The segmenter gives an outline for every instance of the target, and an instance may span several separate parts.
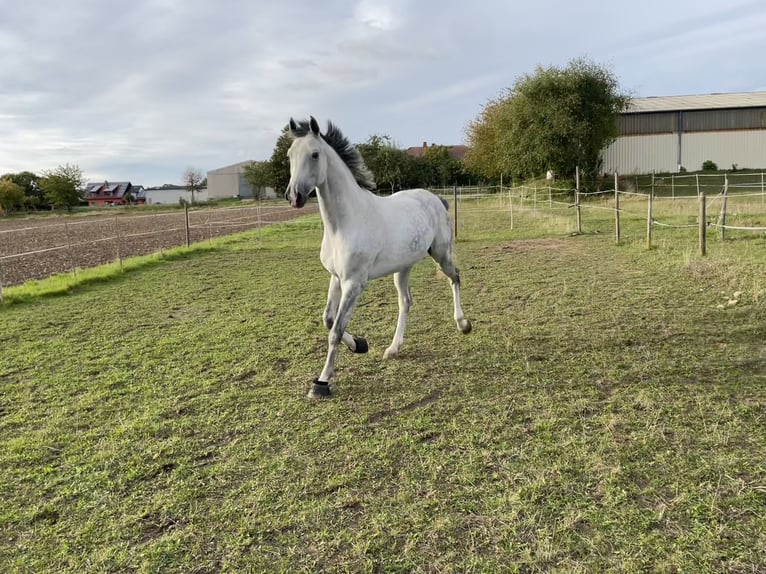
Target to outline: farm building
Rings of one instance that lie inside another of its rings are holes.
[[[721,169],[744,168],[758,169],[766,168],[766,92],[634,98],[629,109],[618,118],[620,136],[603,153],[603,172],[608,173],[618,172],[622,174],[660,172],[670,173],[685,170],[691,171],[700,170],[704,161],[711,160]]]
[[[243,174],[244,168],[252,161],[244,161],[238,163],[212,170],[207,172],[208,192],[210,199],[217,199],[237,197],[242,198],[254,198],[254,192],[253,187],[244,180]],[[261,194],[261,198],[275,198],[276,194],[273,188],[262,188]]]
[[[142,185],[134,185],[130,182],[111,182],[105,181],[101,183],[88,183],[85,190],[85,198],[89,206],[116,205],[123,205],[127,203],[131,203],[142,204],[146,203],[145,190]]]
[[[183,186],[167,184],[157,187],[151,187],[146,189],[146,204],[161,204],[167,205],[172,204],[177,204],[182,200],[192,204],[191,193]],[[194,203],[205,203],[208,199],[208,193],[207,188],[202,188],[194,192]]]

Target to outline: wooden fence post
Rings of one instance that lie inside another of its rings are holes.
[[[117,257],[119,264],[120,270],[124,269],[123,268],[120,245],[121,243],[121,239],[119,231],[119,227],[117,221],[117,217],[113,218],[115,238],[116,249]]]
[[[160,229],[159,220],[159,213],[154,214],[155,228]],[[160,244],[160,248],[159,250],[161,255],[164,254],[164,250],[161,242]]]
[[[725,240],[726,230],[726,211],[727,207],[728,187],[728,177],[725,173],[724,178],[724,185],[722,195],[722,203],[721,210],[719,216],[719,235],[721,240]]]
[[[675,195],[674,178],[674,174],[671,174],[671,196],[673,200],[675,199]]]
[[[513,187],[512,185],[510,189],[509,187],[509,199],[510,221],[510,228],[512,231],[514,227],[514,223],[513,200]]]
[[[580,177],[579,166],[576,166],[576,178],[575,201],[576,213],[577,229],[577,233],[581,234],[582,232],[581,209],[580,204]]]
[[[262,246],[262,220],[261,203],[260,194],[258,194],[257,205],[257,215],[258,237],[258,245],[260,249]]]
[[[64,225],[67,244],[67,250],[70,263],[71,270],[75,279],[77,278],[77,274],[74,259],[72,252],[72,248],[67,224],[65,221]]]
[[[653,185],[648,195],[647,218],[647,242],[646,246],[649,251],[652,247],[652,234],[653,212],[653,197],[654,193],[653,189]]]
[[[700,188],[699,179],[699,174],[695,174],[696,181],[696,185],[698,196],[699,197],[701,192]]]
[[[706,254],[706,200],[704,191],[702,191],[699,197],[699,243],[700,255],[705,256]]]
[[[457,185],[453,183],[453,193],[454,213],[453,218],[454,216],[454,235],[456,239],[458,235],[458,213],[457,190]]]
[[[618,174],[615,170],[614,177],[615,199],[615,231],[616,243],[620,244],[619,243],[621,239],[620,212],[620,202],[618,186]]]
[[[189,220],[188,203],[184,202],[185,229],[185,238],[186,246],[189,247],[190,245],[190,235]]]

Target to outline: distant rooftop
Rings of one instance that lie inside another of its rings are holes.
[[[709,109],[723,109],[757,107],[766,107],[766,91],[762,92],[728,93],[718,93],[703,95],[669,96],[634,98],[627,113],[658,112],[683,111]]]
[[[448,146],[442,146],[448,148],[449,153],[452,158],[461,161],[464,159],[468,148],[464,145],[446,145]],[[410,147],[405,150],[408,155],[418,158],[423,158],[425,151],[429,146],[427,142],[423,142],[422,146],[418,146]],[[432,143],[431,147],[438,145]]]

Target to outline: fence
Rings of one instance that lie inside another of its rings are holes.
[[[316,211],[316,204],[311,204],[299,211],[284,205],[258,202],[255,206],[231,208],[207,208],[129,216],[123,215],[106,217],[98,216],[12,220],[4,221],[0,230],[0,302],[3,287],[43,278],[58,273],[71,273],[76,276],[77,270],[115,261],[121,264],[124,258],[160,252],[164,250],[250,229],[260,229],[271,224]]]
[[[615,241],[621,242],[626,221],[630,224],[630,232],[635,233],[637,222],[644,222],[646,246],[652,247],[655,231],[676,230],[695,230],[701,255],[707,251],[707,229],[715,229],[722,241],[734,233],[766,232],[766,179],[763,173],[744,174],[648,176],[613,177],[613,188],[591,193],[553,185],[456,187],[432,189],[438,194],[450,199],[456,236],[487,228],[491,233],[504,229],[519,229],[529,216],[547,221],[552,234],[565,230],[574,233],[589,232],[588,226],[613,221]],[[139,255],[143,255],[250,229],[256,229],[318,210],[315,202],[298,211],[279,203],[264,202],[250,207],[197,209],[132,216],[65,218],[5,221],[0,229],[0,302],[3,287],[60,273],[78,274],[76,270]]]
[[[700,253],[704,255],[707,249],[707,229],[715,229],[722,241],[732,232],[759,233],[766,231],[766,178],[763,173],[674,175],[659,177],[654,175],[621,177],[613,174],[613,186],[609,189],[587,193],[576,188],[564,188],[553,185],[498,186],[437,188],[432,191],[452,200],[455,234],[470,232],[470,227],[490,223],[511,229],[518,227],[520,215],[553,218],[573,233],[586,233],[588,222],[592,220],[603,226],[606,217],[613,219],[615,242],[623,240],[623,225],[626,219],[644,221],[646,247],[652,248],[655,230],[672,229],[676,230],[695,229]],[[597,211],[601,216],[589,216]]]

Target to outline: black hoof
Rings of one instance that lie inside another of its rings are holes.
[[[367,353],[369,349],[366,339],[354,337],[355,347],[354,353],[361,354]]]
[[[312,399],[327,398],[331,396],[331,392],[330,387],[328,382],[323,382],[318,380],[314,381],[310,390],[308,393],[307,397]]]
[[[458,327],[459,325],[459,330],[464,334],[469,334],[472,330],[472,326],[470,321],[466,319],[463,319],[459,322]]]

